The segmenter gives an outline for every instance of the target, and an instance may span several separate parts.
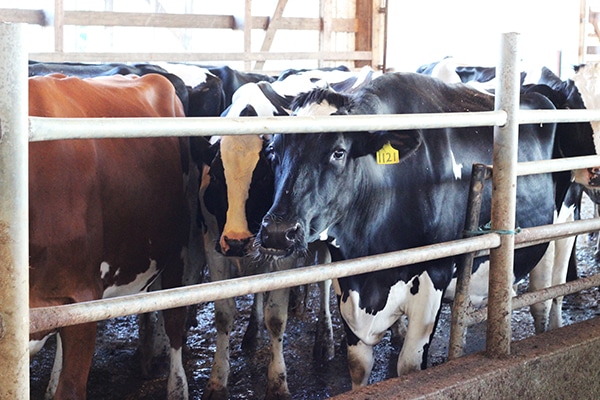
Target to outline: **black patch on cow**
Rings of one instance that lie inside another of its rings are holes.
[[[413,280],[410,292],[412,295],[416,295],[418,293],[419,289],[420,282],[418,276],[416,276]]]

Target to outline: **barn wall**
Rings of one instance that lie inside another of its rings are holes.
[[[579,1],[549,0],[455,0],[451,1],[439,0],[427,0],[418,2],[401,0],[388,0],[390,9],[388,35],[388,66],[401,71],[414,71],[418,66],[435,61],[447,56],[453,56],[473,65],[497,65],[500,34],[506,32],[519,32],[521,45],[520,54],[526,66],[536,67],[546,65],[565,78],[571,73],[570,66],[578,63],[579,27]],[[559,53],[562,53],[562,63],[559,62]]]

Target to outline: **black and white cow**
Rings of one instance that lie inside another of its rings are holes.
[[[275,198],[257,236],[260,253],[266,257],[283,258],[304,250],[308,242],[315,240],[324,232],[336,239],[341,257],[347,259],[378,254],[460,238],[462,234],[471,166],[475,162],[492,163],[492,127],[421,130],[275,135],[269,147],[269,155],[275,172]],[[455,262],[452,257],[413,265],[338,279],[337,286],[340,311],[346,326],[349,370],[354,388],[367,384],[373,364],[373,347],[402,314],[407,315],[409,323],[397,366],[398,375],[426,367],[428,347],[437,322],[443,293],[451,279]],[[352,95],[345,95],[322,89],[298,96],[293,107],[296,115],[338,115],[488,111],[493,109],[494,98],[461,84],[448,85],[437,79],[414,73],[389,73],[373,81]],[[554,206],[552,196],[553,185],[551,175],[518,178],[516,225],[522,228],[552,223]],[[519,137],[519,161],[531,161],[551,158],[554,138],[554,125],[522,125]],[[518,250],[515,255],[515,280],[521,279],[532,269],[544,253],[547,245],[543,244]],[[552,109],[552,105],[545,97],[534,94],[521,98],[521,108]],[[485,189],[481,219],[483,223],[489,221],[491,188]],[[388,159],[396,164],[378,164],[378,160]],[[477,258],[475,265],[487,263],[487,258]]]
[[[273,195],[273,174],[264,152],[264,138],[254,135],[239,136],[224,136],[215,144],[215,148],[206,159],[205,177],[201,186],[202,207],[206,222],[205,244],[211,280],[227,279],[233,276],[235,271],[240,275],[288,269],[299,265],[330,262],[330,256],[325,243],[318,241],[310,244],[310,251],[302,257],[263,262],[259,262],[248,256],[263,217],[271,206]],[[372,79],[373,74],[366,70],[357,73],[336,70],[316,70],[288,72],[275,82],[250,82],[240,87],[232,97],[232,103],[223,114],[224,117],[289,116],[291,101],[296,94],[321,86],[334,85],[345,88],[355,87],[366,79]],[[267,294],[264,318],[271,340],[272,356],[268,371],[267,398],[285,398],[289,396],[286,378],[286,368],[283,356],[283,337],[288,315],[289,289],[280,289]],[[215,302],[218,338],[211,376],[204,392],[204,398],[222,397],[227,393],[229,333],[236,313],[235,302],[231,299]],[[329,308],[330,280],[320,284],[320,310],[316,333],[314,352],[316,359],[329,360],[334,356],[333,332]],[[262,294],[255,296],[255,308],[251,316],[251,323],[261,319],[260,308]],[[251,344],[257,332],[249,327],[244,338],[244,344]]]
[[[533,291],[561,284],[577,278],[576,237],[572,236],[551,242],[545,256],[530,274],[529,289]],[[584,109],[583,102],[574,82],[570,79],[564,82],[546,67],[521,72],[521,92],[525,94],[535,92],[545,96],[559,109]],[[458,76],[462,82],[481,90],[492,92],[495,88],[495,67],[470,66],[459,63],[451,57],[438,62],[422,66],[417,72],[437,77],[449,83],[455,82]],[[558,123],[556,129],[556,138],[553,158],[559,158],[588,155],[593,154],[592,131],[589,123],[566,124]],[[570,171],[553,174],[555,185],[555,200],[556,208],[555,223],[567,222],[579,218],[579,209],[583,190],[581,185],[572,181]],[[530,309],[534,320],[535,332],[539,333],[562,326],[562,296],[555,299],[532,305]],[[471,300],[474,305],[483,305],[481,292],[487,292],[487,281],[480,285],[481,279],[473,279],[471,290]],[[446,298],[452,301],[454,293],[454,279],[446,292]]]

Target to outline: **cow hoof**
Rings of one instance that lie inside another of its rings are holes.
[[[229,392],[227,388],[221,385],[209,382],[206,387],[204,391],[202,396],[202,400],[229,400]]]

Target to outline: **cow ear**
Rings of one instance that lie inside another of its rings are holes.
[[[419,130],[403,130],[401,131],[381,131],[369,132],[368,136],[368,140],[364,148],[365,154],[370,154],[376,157],[378,163],[385,164],[389,164],[401,162],[415,152],[422,142],[422,136]]]

